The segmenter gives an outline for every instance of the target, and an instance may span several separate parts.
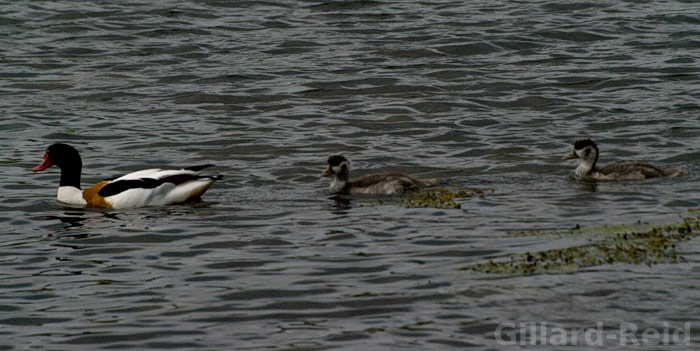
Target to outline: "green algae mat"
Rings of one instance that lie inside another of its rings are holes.
[[[603,225],[583,228],[577,225],[571,229],[555,231],[524,231],[507,233],[507,237],[537,236],[553,236],[560,237],[570,235],[585,239],[586,243],[575,246],[514,254],[501,258],[478,263],[466,267],[463,269],[486,274],[512,276],[523,275],[567,273],[583,268],[618,263],[651,265],[661,263],[683,263],[687,260],[676,252],[676,248],[678,244],[692,239],[700,234],[700,209],[688,209],[688,216],[678,223],[664,224]],[[495,190],[465,189],[456,191],[440,188],[430,191],[411,193],[402,201],[401,205],[410,208],[428,207],[461,209],[460,199],[467,200],[474,197],[483,198]]]
[[[448,208],[457,209],[461,208],[461,204],[456,200],[461,199],[468,199],[474,197],[484,198],[488,194],[492,194],[495,189],[483,190],[474,188],[472,189],[462,189],[455,191],[442,188],[439,188],[434,190],[429,191],[409,193],[402,202],[402,206],[409,208],[418,208],[423,207],[428,208]]]
[[[509,233],[509,236],[551,236],[576,235],[587,239],[587,243],[577,246],[514,254],[504,259],[492,260],[471,265],[464,269],[482,273],[508,276],[571,272],[582,268],[617,263],[650,265],[661,263],[682,263],[687,261],[675,251],[678,244],[692,239],[700,234],[700,217],[697,209],[688,210],[694,217],[685,218],[678,223],[663,225],[608,225],[585,228],[578,227],[563,231],[533,231]]]

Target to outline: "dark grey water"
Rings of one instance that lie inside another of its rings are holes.
[[[441,1],[181,1],[169,3],[148,1],[95,2],[11,1],[0,5],[0,143],[2,150],[0,222],[0,350],[204,349],[209,350],[353,350],[502,349],[494,334],[501,323],[543,323],[567,329],[603,327],[613,333],[628,322],[643,328],[681,327],[688,321],[694,350],[700,329],[697,287],[700,283],[698,240],[685,241],[676,248],[688,262],[673,264],[611,264],[531,276],[493,276],[464,268],[519,253],[574,246],[594,239],[583,236],[511,236],[509,232],[531,229],[552,230],[608,224],[673,223],[699,206],[700,18],[696,1],[511,2]],[[68,209],[56,203],[57,171],[31,174],[50,142],[71,142],[83,153],[85,185],[144,167],[212,162],[223,176],[200,204],[121,211]],[[328,179],[318,179],[328,154],[345,153],[357,173],[392,170],[441,179],[448,189],[495,189],[484,198],[461,199],[462,209],[404,208],[399,199],[356,198],[336,201],[327,194]],[[682,178],[636,182],[581,184],[568,179],[576,164],[558,161],[582,135],[596,138],[602,151],[601,161],[644,160],[689,171]],[[620,341],[606,339],[602,349],[618,350]],[[561,349],[548,342],[539,349]]]

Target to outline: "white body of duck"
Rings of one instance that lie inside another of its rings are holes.
[[[575,178],[580,179],[605,180],[635,180],[662,177],[675,177],[683,174],[683,170],[679,169],[663,169],[646,163],[634,162],[624,162],[611,164],[600,168],[596,166],[599,154],[598,146],[590,139],[576,141],[574,145],[574,151],[563,159],[581,159],[580,163],[575,172]]]
[[[421,180],[413,178],[403,174],[395,173],[383,173],[367,175],[351,179],[349,178],[350,166],[349,162],[344,156],[338,155],[328,157],[328,166],[321,176],[324,177],[335,176],[330,186],[330,192],[338,194],[355,194],[378,195],[393,195],[423,187],[435,185],[435,180]]]
[[[177,170],[148,169],[131,173],[115,179],[102,181],[89,188],[82,190],[80,184],[82,162],[77,150],[67,144],[53,144],[47,148],[44,160],[39,166],[33,168],[34,172],[42,171],[55,165],[61,169],[61,178],[57,194],[57,200],[62,203],[75,206],[121,209],[174,204],[199,199],[220,176],[199,176],[199,171],[212,165],[195,166]]]

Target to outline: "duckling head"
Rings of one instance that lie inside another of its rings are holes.
[[[349,176],[350,167],[350,163],[344,156],[340,155],[334,155],[329,157],[327,161],[328,165],[324,172],[323,172],[321,176],[324,177],[334,176],[339,179],[347,180]]]
[[[583,139],[575,142],[573,151],[563,159],[565,160],[572,159],[579,159],[582,161],[576,171],[576,176],[584,176],[590,172],[594,168],[599,156],[599,151],[595,142],[590,139]]]

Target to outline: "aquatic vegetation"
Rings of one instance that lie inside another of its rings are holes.
[[[700,234],[700,216],[695,218],[686,218],[680,223],[668,225],[649,225],[640,230],[640,226],[626,226],[622,225],[585,228],[586,233],[594,233],[607,232],[599,237],[590,235],[589,239],[595,239],[584,245],[565,248],[552,249],[533,253],[527,252],[510,256],[507,260],[490,260],[484,263],[479,263],[465,268],[477,272],[504,275],[527,275],[547,273],[559,273],[573,271],[582,268],[617,263],[653,265],[659,263],[676,263],[687,262],[684,258],[676,252],[676,246],[680,243],[691,239]],[[536,231],[511,233],[513,235],[561,235],[569,232],[585,230],[578,225],[568,231],[540,232]],[[615,228],[611,233],[610,228]]]
[[[487,191],[475,188],[471,189],[461,189],[455,192],[442,188],[428,191],[411,193],[402,201],[402,206],[409,208],[423,207],[442,208],[450,208],[457,209],[461,208],[461,204],[455,200],[462,198],[470,198],[475,197],[484,198],[487,193],[493,193],[495,189],[490,189]]]

